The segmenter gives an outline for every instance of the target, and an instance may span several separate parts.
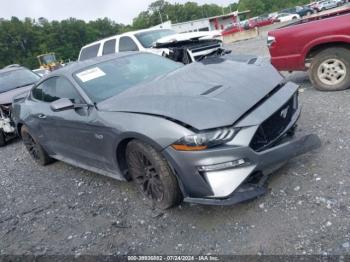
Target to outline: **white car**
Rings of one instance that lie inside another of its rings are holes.
[[[32,70],[33,72],[37,74],[41,77],[49,73],[50,73],[50,71],[46,69],[39,68],[37,69]]]
[[[148,29],[144,30],[129,32],[107,38],[89,44],[81,48],[78,61],[80,61],[100,56],[115,53],[127,51],[133,51],[148,52],[163,56],[182,63],[187,64],[195,61],[199,61],[206,57],[210,56],[214,54],[219,54],[225,51],[222,47],[221,32],[217,31],[205,32],[195,32],[178,34],[174,31],[169,29]]]
[[[288,21],[300,19],[300,15],[296,14],[284,13],[279,13],[276,18],[275,21],[278,22],[286,22]]]
[[[319,2],[318,7],[319,11],[322,11],[334,8],[338,6],[338,2],[333,0],[325,0],[327,1],[323,1]]]

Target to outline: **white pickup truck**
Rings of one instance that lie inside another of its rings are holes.
[[[219,31],[203,32],[195,32],[179,34],[172,30],[168,29],[147,29],[145,30],[129,32],[107,38],[88,44],[81,49],[78,60],[80,61],[104,55],[126,51],[137,51],[154,53],[171,59],[186,64],[196,61],[199,61],[210,56],[225,54],[226,51],[222,48],[221,34]]]

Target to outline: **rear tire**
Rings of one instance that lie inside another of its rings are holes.
[[[146,204],[162,209],[167,209],[179,203],[182,199],[182,195],[176,178],[164,157],[151,146],[142,142],[134,139],[133,141],[129,142],[126,149],[126,158],[129,172],[139,191],[146,200]]]
[[[40,165],[44,166],[54,161],[47,153],[39,143],[33,138],[29,132],[28,128],[24,126],[22,126],[21,131],[21,135],[23,142],[32,158]]]
[[[335,47],[323,50],[312,59],[311,66],[309,72],[310,79],[312,83],[315,88],[321,91],[337,91],[344,90],[350,87],[350,50],[340,47]]]
[[[6,141],[4,132],[1,130],[0,131],[0,147],[2,147],[6,145]]]

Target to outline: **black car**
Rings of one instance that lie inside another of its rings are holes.
[[[17,65],[10,65],[0,70],[0,146],[4,146],[7,140],[15,136],[16,131],[12,122],[11,115],[11,105],[14,98],[22,94],[26,94],[32,87],[41,77],[36,74],[27,68]]]
[[[306,6],[300,7],[302,6],[296,6],[296,7],[285,9],[280,12],[280,13],[284,13],[297,14],[301,17],[306,16],[308,16],[314,13],[314,10],[311,8]]]

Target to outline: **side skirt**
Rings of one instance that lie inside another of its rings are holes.
[[[104,170],[94,167],[83,164],[71,159],[63,157],[59,155],[51,155],[50,157],[69,164],[86,170],[102,175],[113,178],[114,179],[122,181],[127,181],[125,178],[125,177],[118,173],[114,173]]]

